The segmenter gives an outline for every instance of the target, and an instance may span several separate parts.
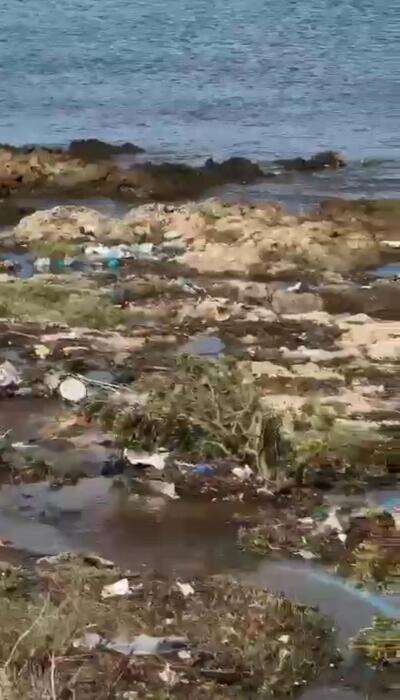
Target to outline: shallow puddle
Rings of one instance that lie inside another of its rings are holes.
[[[17,398],[0,400],[0,432],[10,431],[9,440],[15,448],[10,453],[11,459],[10,464],[14,465],[16,469],[23,467],[25,462],[37,461],[44,461],[51,469],[55,475],[76,474],[85,474],[92,476],[99,474],[106,460],[112,452],[107,443],[104,446],[105,437],[102,432],[94,428],[79,430],[79,434],[65,438],[52,437],[57,434],[61,421],[70,415],[68,409],[62,402],[55,399],[48,399]]]
[[[15,547],[38,554],[52,554],[67,550],[92,550],[126,568],[136,571],[145,569],[169,576],[191,577],[230,572],[243,582],[271,589],[303,604],[315,606],[331,618],[337,629],[339,645],[345,650],[347,639],[369,624],[374,614],[400,615],[400,600],[364,592],[325,571],[317,565],[295,560],[262,560],[237,548],[237,530],[248,515],[253,515],[259,506],[236,503],[209,503],[178,501],[173,502],[161,497],[145,497],[129,493],[124,484],[102,477],[82,480],[76,485],[54,490],[45,482],[26,485],[4,485],[0,490],[0,536],[13,542]],[[338,698],[360,700],[365,697],[365,668],[358,659],[353,665],[351,655],[346,653],[344,666],[325,687],[311,688],[301,696],[307,700]],[[362,688],[359,692],[347,691],[340,679],[344,673],[353,687]],[[374,495],[375,500],[382,498],[380,492]],[[380,693],[366,697],[380,698]]]
[[[27,442],[32,439],[36,440],[40,437],[41,431],[45,428],[50,430],[52,425],[57,422],[64,410],[62,404],[58,401],[53,399],[29,398],[17,398],[0,400],[0,428],[3,430],[12,430],[12,441],[22,441]]]
[[[16,547],[24,547],[23,524],[33,532],[38,524],[51,526],[47,537],[40,526],[35,551],[54,552],[56,534],[62,538],[64,549],[91,549],[112,560],[122,567],[136,569],[144,566],[161,574],[194,575],[217,573],[239,567],[251,568],[252,557],[243,556],[236,544],[237,520],[255,509],[238,504],[172,502],[161,497],[146,498],[129,493],[123,484],[114,484],[110,479],[100,477],[82,480],[75,486],[65,486],[59,490],[53,490],[44,482],[22,486],[4,485],[0,491],[0,532],[2,537],[11,540]]]
[[[393,278],[397,279],[400,278],[400,262],[396,262],[394,263],[390,263],[386,265],[380,267],[371,272],[372,276],[380,278],[387,278],[391,279]]]
[[[180,354],[196,355],[202,357],[207,357],[214,358],[219,356],[225,350],[225,345],[218,336],[212,336],[200,334],[191,338],[180,350]]]

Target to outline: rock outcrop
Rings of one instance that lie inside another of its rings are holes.
[[[68,152],[74,157],[84,160],[92,161],[105,160],[113,156],[123,154],[136,155],[144,152],[144,149],[132,143],[128,142],[121,144],[111,144],[95,138],[88,138],[90,139],[74,140],[69,144]]]
[[[391,294],[389,286],[376,282],[373,294],[366,289],[348,290],[348,285],[343,287],[340,275],[380,264],[384,257],[379,241],[391,234],[382,226],[378,231],[367,218],[348,217],[338,221],[322,209],[318,215],[314,214],[296,216],[285,213],[279,205],[252,206],[227,205],[215,200],[207,200],[199,204],[191,203],[180,206],[156,204],[146,205],[133,209],[121,219],[111,218],[84,207],[74,206],[61,206],[48,211],[39,211],[21,220],[9,236],[19,242],[28,242],[33,239],[54,240],[98,240],[108,244],[112,242],[150,242],[171,255],[175,254],[179,263],[203,274],[234,275],[251,278],[299,280],[311,274],[332,284],[324,289],[324,298],[328,308],[335,310],[336,301],[340,300],[339,306],[353,313],[368,311],[369,303],[378,314],[380,308],[389,308],[386,297]],[[320,311],[321,306],[305,294],[306,306],[302,305],[302,312]],[[281,313],[290,312],[276,300]],[[395,290],[393,298],[398,296]]]
[[[328,168],[336,169],[344,167],[346,163],[342,155],[334,151],[327,151],[318,153],[308,159],[305,159],[301,157],[290,159],[281,159],[276,161],[277,164],[283,166],[285,170],[312,171],[322,170]]]

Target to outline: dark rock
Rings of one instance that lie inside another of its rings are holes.
[[[0,226],[12,226],[18,223],[23,217],[31,214],[35,211],[34,208],[25,207],[19,206],[11,202],[0,202]]]
[[[119,475],[123,473],[127,465],[126,460],[116,456],[112,456],[105,461],[101,470],[101,476],[108,477],[113,477]]]
[[[127,154],[138,154],[144,152],[144,150],[136,145],[128,142],[120,145],[107,143],[97,139],[85,139],[81,140],[75,140],[70,143],[68,150],[72,156],[86,160],[93,160],[106,159],[114,155]]]
[[[325,152],[318,153],[308,159],[305,159],[301,157],[290,159],[283,159],[275,161],[277,164],[283,166],[286,170],[309,171],[313,171],[322,170],[326,168],[337,169],[345,166],[346,163],[343,157],[338,153],[334,151],[327,151]]]
[[[321,311],[323,308],[323,303],[321,298],[319,295],[311,293],[297,293],[279,290],[274,293],[272,301],[272,310],[279,314],[297,314],[308,313],[316,311]]]
[[[205,164],[203,170],[212,175],[223,182],[238,182],[245,183],[254,182],[256,179],[264,177],[264,173],[261,169],[259,165],[246,158],[238,157],[232,157],[219,164],[212,159],[208,159]]]
[[[184,164],[170,163],[154,164],[150,162],[138,166],[126,173],[118,173],[119,183],[118,188],[121,195],[129,197],[136,196],[143,199],[150,198],[162,201],[182,199],[198,195],[209,188],[233,182],[249,183],[266,176],[260,167],[248,159],[242,158],[232,158],[219,163],[209,159],[203,167],[192,167]]]
[[[332,314],[345,313],[356,314],[363,313],[375,318],[383,320],[400,320],[400,286],[397,282],[385,281],[378,281],[369,286],[363,287],[356,287],[352,285],[330,285],[321,289],[320,294],[323,300],[325,310]]]

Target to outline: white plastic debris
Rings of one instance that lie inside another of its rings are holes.
[[[37,565],[45,565],[56,566],[62,563],[67,563],[77,561],[82,561],[85,565],[92,566],[98,569],[111,569],[115,566],[113,562],[93,553],[78,554],[77,552],[66,551],[59,554],[43,557],[37,560]]]
[[[168,241],[175,240],[182,237],[182,233],[178,231],[174,230],[170,230],[166,232],[165,232],[163,238]]]
[[[236,467],[232,469],[232,474],[233,474],[242,481],[248,480],[253,474],[253,472],[247,464],[246,466],[242,468],[240,467]]]
[[[126,460],[133,466],[138,465],[142,465],[151,466],[160,471],[164,469],[166,460],[169,454],[168,452],[160,453],[154,453],[152,454],[131,449],[126,448],[123,454]]]
[[[86,632],[83,637],[72,641],[72,646],[75,648],[88,650],[92,650],[99,646],[102,640],[102,638],[96,633]]]
[[[296,292],[300,290],[301,288],[301,281],[287,287],[286,290],[288,292]]]
[[[282,635],[278,638],[280,642],[281,642],[286,645],[287,644],[288,644],[290,640],[290,636],[286,634],[287,635]]]
[[[147,482],[150,488],[153,492],[161,494],[175,500],[179,499],[179,496],[176,494],[175,485],[173,482],[167,482],[161,481],[154,479]]]
[[[400,249],[400,240],[384,240],[382,241],[381,242],[381,246],[387,247],[395,249]]]
[[[101,597],[104,599],[112,597],[123,596],[128,595],[130,591],[129,582],[127,578],[124,578],[112,584],[104,586],[101,592]]]
[[[81,381],[73,377],[69,377],[62,381],[58,388],[60,395],[66,400],[74,402],[79,402],[86,398],[87,392],[86,385]]]
[[[21,381],[19,374],[13,364],[8,361],[6,361],[0,365],[0,387],[6,388],[11,386],[20,385]]]
[[[178,674],[172,669],[168,663],[167,663],[163,671],[158,673],[160,678],[167,686],[172,687],[177,684],[178,678]]]
[[[128,579],[124,578],[112,584],[104,586],[101,592],[101,597],[104,599],[112,597],[124,596],[136,594],[144,588],[142,583],[135,585],[130,585]]]
[[[119,639],[106,643],[107,648],[126,655],[143,656],[160,655],[173,652],[177,652],[187,647],[187,639],[183,637],[154,637],[146,634],[142,634],[135,637],[130,642],[123,639]]]
[[[313,560],[318,558],[315,554],[308,550],[301,549],[296,553],[304,559],[307,560]]]
[[[328,530],[335,531],[339,533],[343,533],[343,527],[337,515],[338,508],[335,505],[330,511],[327,518],[322,522],[320,524],[318,530],[320,532],[324,532]]]
[[[143,257],[150,256],[152,253],[154,248],[154,244],[150,242],[139,243],[141,244],[132,245],[130,250],[134,253],[133,254],[139,257]]]
[[[97,262],[113,259],[119,260],[137,257],[147,257],[151,255],[154,247],[153,243],[146,242],[144,243],[130,245],[120,244],[112,247],[101,244],[87,246],[84,251],[86,256],[92,261]]]
[[[61,375],[57,373],[51,372],[50,372],[45,375],[43,380],[45,385],[52,391],[55,391],[58,387],[61,381]]]
[[[86,246],[84,253],[87,257],[94,261],[100,261],[110,259],[120,259],[130,257],[129,251],[129,247],[125,245],[122,245],[111,247],[101,244]]]
[[[181,660],[189,660],[191,659],[191,655],[190,651],[184,649],[180,651],[179,651],[177,655]]]
[[[39,272],[47,271],[50,268],[51,262],[50,258],[46,257],[42,257],[44,258],[37,258],[33,263],[33,267]]]
[[[184,597],[187,597],[194,594],[194,589],[191,585],[186,583],[176,582],[176,585]]]

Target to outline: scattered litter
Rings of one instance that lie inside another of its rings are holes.
[[[33,266],[35,270],[39,272],[43,272],[49,270],[51,264],[51,260],[47,257],[42,257],[44,258],[38,258],[33,262]]]
[[[296,553],[304,559],[307,560],[313,560],[319,558],[315,554],[308,550],[300,549],[302,550],[298,550]]]
[[[192,658],[191,655],[190,651],[186,650],[180,650],[179,652],[178,650],[177,656],[182,660],[189,660]]]
[[[176,280],[176,285],[180,287],[184,291],[192,295],[196,295],[201,293],[205,293],[205,289],[196,285],[190,280],[179,276]]]
[[[188,642],[187,638],[171,636],[169,637],[153,637],[146,634],[140,634],[131,641],[125,641],[122,639],[118,639],[111,642],[104,642],[105,648],[115,651],[128,656],[132,655],[137,656],[147,656],[168,654],[175,653],[186,649]]]
[[[103,639],[97,633],[93,633],[87,632],[83,637],[72,641],[72,646],[75,648],[88,650],[90,651],[95,649],[99,646]]]
[[[146,242],[144,243],[136,244],[131,246],[131,250],[134,256],[137,257],[146,257],[151,256],[152,253],[154,248],[154,244],[150,242]]]
[[[19,266],[17,262],[12,260],[4,259],[5,260],[0,260],[0,271],[9,273],[14,272],[19,269]]]
[[[257,495],[266,496],[273,496],[275,495],[273,490],[269,489],[265,486],[257,488],[257,492],[256,490]]]
[[[101,592],[101,597],[104,599],[112,597],[132,595],[138,593],[143,590],[143,584],[130,585],[128,579],[124,578],[112,584],[104,586]]]
[[[40,344],[38,345],[34,345],[34,351],[36,355],[40,359],[46,359],[51,352],[50,348],[44,345]]]
[[[95,567],[100,569],[102,568],[111,569],[115,568],[114,562],[106,559],[96,554],[86,553],[88,554],[81,555],[84,563]],[[78,556],[80,555],[75,555]]]
[[[338,511],[337,507],[333,507],[329,512],[328,517],[323,521],[319,524],[318,531],[320,532],[324,532],[327,530],[331,530],[336,531],[339,533],[343,533],[343,527],[337,515],[337,511]]]
[[[150,488],[153,492],[161,494],[175,500],[179,499],[179,496],[176,494],[175,485],[173,482],[166,482],[155,479],[147,482]]]
[[[105,262],[108,264],[112,261],[111,267],[115,266],[117,267],[121,259],[138,258],[145,258],[151,256],[153,252],[154,244],[147,242],[146,243],[134,244],[133,245],[121,244],[111,247],[100,244],[87,246],[84,251],[86,256],[93,262]]]
[[[287,287],[285,291],[288,292],[296,292],[300,291],[302,283],[301,281]]]
[[[194,594],[194,588],[189,584],[188,584],[177,582],[176,585],[184,597],[188,597],[190,595]]]
[[[120,261],[116,258],[109,258],[105,263],[107,268],[112,269],[117,269],[120,265]]]
[[[94,261],[121,260],[119,259],[124,258],[130,257],[129,247],[123,244],[113,247],[105,246],[102,244],[95,245],[91,245],[86,247],[84,252],[87,257]]]
[[[100,569],[111,569],[115,568],[115,563],[96,554],[86,553],[88,554],[79,554],[75,552],[70,552],[63,552],[57,555],[48,556],[37,559],[37,565],[42,565],[57,566],[61,564],[65,564],[80,561],[84,564]]]
[[[112,584],[104,586],[101,592],[101,597],[104,599],[111,597],[120,596],[124,596],[129,594],[129,582],[127,578],[124,578]]]
[[[236,467],[232,470],[232,474],[233,474],[242,481],[248,480],[253,474],[253,472],[249,467],[247,464],[244,468]]]
[[[45,385],[52,391],[55,391],[58,387],[61,381],[61,375],[53,372],[50,372],[45,375],[43,380]]]
[[[182,236],[181,232],[174,230],[170,230],[166,232],[165,232],[163,238],[164,236],[164,239],[169,241],[171,240],[175,240],[182,237]]]
[[[399,249],[400,247],[400,240],[385,240],[381,241],[381,246],[386,247],[397,249]]]
[[[305,517],[303,518],[299,518],[298,521],[300,523],[303,525],[313,526],[314,525],[314,521],[312,517]]]
[[[215,473],[215,469],[213,466],[205,464],[197,464],[192,467],[192,471],[193,473],[205,476],[211,476]]]
[[[142,466],[146,467],[151,466],[160,471],[164,469],[166,460],[169,454],[168,452],[158,453],[154,453],[152,454],[131,449],[126,448],[123,453],[124,458],[133,466],[139,467]]]
[[[14,386],[18,386],[21,382],[19,374],[15,367],[8,361],[6,361],[0,365],[0,388],[6,388]]]
[[[87,394],[87,390],[85,384],[81,381],[73,377],[69,377],[60,383],[58,388],[61,396],[66,400],[74,402],[79,402],[86,398]]]
[[[0,430],[0,450],[2,450],[7,449],[10,445],[10,443],[12,448],[13,446],[11,443],[11,437],[12,431],[11,429],[1,432]]]
[[[177,684],[178,678],[178,674],[171,668],[169,664],[166,664],[164,670],[158,674],[160,678],[167,686],[172,687]]]
[[[117,392],[122,392],[120,391],[126,387],[122,384],[118,385],[108,382],[103,381],[96,379],[90,378],[81,374],[76,374],[75,377],[85,384],[90,385],[104,389],[108,391]],[[82,347],[82,349],[86,350],[86,347]]]
[[[278,639],[284,644],[288,644],[290,640],[290,636],[288,635],[281,635]]]

